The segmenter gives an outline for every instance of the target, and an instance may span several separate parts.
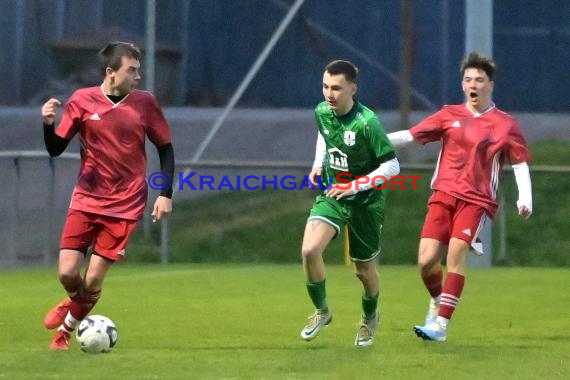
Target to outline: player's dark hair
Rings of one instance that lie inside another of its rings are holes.
[[[98,52],[98,57],[103,75],[105,75],[106,68],[109,67],[114,70],[118,70],[121,66],[122,62],[122,57],[124,56],[141,61],[141,53],[139,48],[134,44],[126,42],[115,41],[110,43]]]
[[[325,71],[332,75],[336,75],[343,74],[347,81],[355,83],[357,78],[358,73],[358,69],[352,62],[344,60],[334,60],[325,66]]]
[[[482,54],[477,52],[472,52],[464,59],[461,65],[461,72],[462,78],[464,74],[466,69],[473,68],[483,70],[487,75],[492,82],[493,76],[496,66],[496,65],[493,59]]]

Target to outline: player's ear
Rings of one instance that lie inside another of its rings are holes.
[[[355,95],[358,89],[358,85],[355,83],[353,83],[351,84],[352,88],[352,95]]]
[[[105,72],[106,76],[110,76],[113,77],[115,72],[111,67],[106,67]]]

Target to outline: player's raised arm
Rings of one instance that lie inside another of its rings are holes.
[[[57,112],[57,107],[62,104],[57,98],[51,98],[42,106],[41,111],[43,123],[44,135],[44,142],[48,152],[51,157],[59,156],[66,148],[69,142],[70,141],[55,134],[55,120]]]
[[[400,131],[399,131],[387,134],[387,136],[392,144],[392,145],[396,146],[400,146],[405,145],[414,141],[414,139],[412,135],[409,130],[402,130]]]
[[[52,125],[55,123],[55,119],[57,111],[57,107],[62,104],[61,103],[58,99],[54,98],[50,98],[42,107],[41,111],[43,120],[43,123],[48,125]]]

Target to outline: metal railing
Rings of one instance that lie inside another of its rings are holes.
[[[48,183],[46,183],[44,188],[48,192],[47,199],[47,219],[44,225],[44,232],[47,239],[44,239],[42,251],[44,260],[43,264],[47,266],[51,265],[55,262],[57,257],[53,248],[54,242],[52,238],[54,231],[54,204],[55,180],[56,172],[54,163],[54,159],[50,157],[48,153],[43,151],[0,151],[0,159],[4,159],[13,160],[15,175],[15,180],[12,186],[11,193],[11,205],[9,215],[9,230],[6,249],[9,266],[14,267],[18,266],[17,236],[17,232],[20,222],[20,197],[22,177],[21,164],[21,160],[49,160],[49,168]],[[79,161],[80,157],[79,154],[69,153],[63,153],[59,159],[68,160]]]
[[[79,161],[79,154],[69,153],[64,153],[56,159],[50,157],[45,151],[0,151],[0,160],[12,160],[15,173],[15,181],[12,185],[12,189],[8,192],[11,206],[8,218],[9,227],[8,240],[5,245],[7,258],[8,266],[16,267],[18,263],[17,230],[20,223],[20,193],[23,175],[21,165],[22,160],[49,160],[49,173],[46,184],[38,184],[38,187],[45,189],[47,193],[47,215],[43,233],[47,237],[42,243],[43,265],[47,266],[55,264],[58,249],[54,246],[56,242],[53,238],[54,230],[55,198],[55,186],[57,173],[54,160],[64,160]],[[187,160],[176,162],[177,169],[193,168],[191,169],[220,169],[279,170],[309,171],[311,165],[306,162],[292,161],[271,162],[267,161],[197,161]],[[498,259],[504,259],[508,258],[507,233],[507,224],[505,214],[501,206],[498,213],[497,218],[499,237],[499,246]],[[530,167],[533,173],[570,173],[570,166],[543,166],[539,165]],[[169,264],[170,256],[168,241],[170,233],[167,224],[165,233],[161,237],[166,240],[162,242],[161,262]],[[417,170],[433,172],[434,164],[401,164],[401,171]],[[503,168],[507,172],[512,172],[511,166]],[[501,195],[500,204],[504,204],[503,191]]]

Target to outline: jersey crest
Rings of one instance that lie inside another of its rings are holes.
[[[349,146],[353,146],[355,143],[356,133],[353,131],[345,131],[344,134],[344,141],[345,145]]]

